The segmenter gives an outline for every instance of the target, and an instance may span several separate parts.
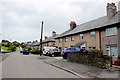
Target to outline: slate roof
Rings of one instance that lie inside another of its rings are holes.
[[[113,24],[120,22],[120,20],[118,20],[119,18],[117,17],[120,17],[120,11],[116,12],[116,13],[113,17],[109,18],[107,17],[109,16],[105,16],[91,21],[84,23],[80,25],[76,25],[78,26],[72,30],[68,30],[67,32],[63,33],[57,37],[54,38],[58,38],[67,36],[78,33],[90,30],[95,29],[96,29],[107,26]]]
[[[33,46],[39,46],[40,44],[40,42],[36,42],[31,44]]]
[[[55,42],[55,39],[54,38],[60,35],[56,34],[56,36],[51,36],[46,38],[48,39],[41,41],[44,43],[51,42]]]

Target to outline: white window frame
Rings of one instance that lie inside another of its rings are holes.
[[[96,33],[97,32],[94,31],[90,32],[90,36],[91,38],[95,38],[96,37]]]
[[[110,36],[117,35],[118,34],[117,27],[112,27],[110,28],[106,28],[105,33],[106,31],[106,36]]]
[[[73,36],[71,36],[71,41],[74,41],[75,39],[75,37]]]
[[[80,34],[80,40],[83,40],[84,38],[83,34]]]
[[[60,44],[62,42],[62,38],[60,38],[59,41]]]
[[[68,37],[65,37],[65,42],[69,41],[68,40]]]
[[[107,54],[110,56],[117,57],[118,57],[118,48],[117,46],[106,46],[106,52],[109,52]],[[112,53],[112,48],[115,47],[116,47],[117,51],[116,53],[117,53],[116,55]],[[113,55],[114,55],[115,56],[113,56]]]

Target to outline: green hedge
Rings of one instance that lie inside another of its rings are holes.
[[[91,50],[90,49],[89,54],[102,54],[102,51],[95,49]]]
[[[40,50],[38,49],[34,49],[29,51],[31,52],[29,53],[34,54],[40,54]]]

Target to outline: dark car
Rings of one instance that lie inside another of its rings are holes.
[[[29,49],[23,49],[23,55],[28,55],[29,53]]]
[[[64,59],[67,59],[67,54],[73,52],[80,52],[81,51],[80,48],[76,47],[67,47],[69,48],[65,48],[63,51],[62,49],[61,56],[63,56]]]
[[[60,56],[61,54],[61,50],[59,49],[51,49],[53,50],[49,50],[47,55],[51,57],[56,56]]]

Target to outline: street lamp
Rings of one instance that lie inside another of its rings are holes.
[[[40,45],[40,55],[41,57],[43,53],[42,48],[42,42],[43,30],[43,22],[42,20],[41,30],[41,34]]]

